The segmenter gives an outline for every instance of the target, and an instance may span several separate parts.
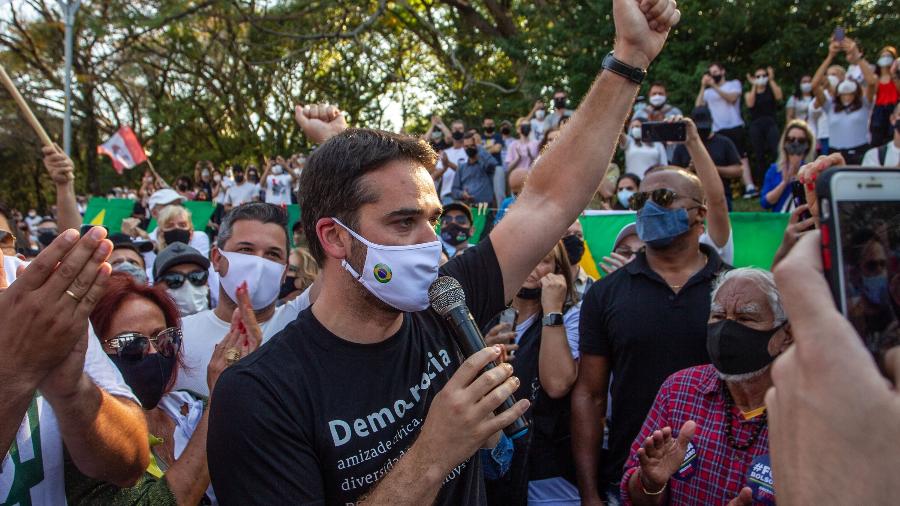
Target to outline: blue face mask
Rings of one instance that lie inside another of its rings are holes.
[[[683,208],[669,209],[662,207],[649,199],[641,210],[637,211],[636,227],[639,238],[650,247],[655,249],[664,248],[672,243],[676,238],[689,230],[690,226],[687,210]]]
[[[888,280],[886,275],[877,275],[875,276],[863,276],[862,279],[863,283],[862,292],[865,297],[871,302],[876,305],[881,305],[884,300],[888,287]]]

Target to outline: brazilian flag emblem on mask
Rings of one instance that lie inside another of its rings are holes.
[[[392,278],[392,272],[390,268],[385,264],[379,263],[374,266],[374,276],[377,281],[384,284],[390,282]]]

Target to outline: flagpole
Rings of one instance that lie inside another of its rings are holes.
[[[44,146],[49,146],[55,149],[55,145],[31,110],[27,103],[19,92],[2,65],[0,65],[0,80],[15,101],[26,121],[38,136]]]
[[[164,186],[164,187],[169,188],[170,186],[165,181],[157,172],[154,167],[149,157],[147,157],[146,161],[151,171],[156,178],[157,180],[161,181]]]

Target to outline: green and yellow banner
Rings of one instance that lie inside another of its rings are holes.
[[[774,255],[782,240],[789,216],[778,213],[731,213],[735,253],[734,267],[749,266],[770,268]],[[580,217],[586,241],[586,253],[581,263],[586,272],[595,277],[599,277],[597,263],[612,250],[614,240],[623,226],[635,221],[635,214],[630,212],[611,212],[589,211]],[[122,220],[131,216],[134,202],[126,199],[93,198],[89,202],[84,219],[85,224],[103,225],[115,232],[120,230]],[[191,212],[195,230],[204,230],[216,206],[208,202],[187,202],[183,205]],[[489,211],[473,209],[475,232],[472,236],[474,241],[479,238]],[[300,211],[298,205],[289,205],[289,228],[299,219]],[[155,228],[155,223],[151,222],[150,229]]]

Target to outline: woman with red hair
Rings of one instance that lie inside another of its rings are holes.
[[[176,504],[198,504],[206,496],[216,504],[207,468],[206,441],[208,418],[208,399],[192,392],[171,389],[175,382],[181,353],[181,324],[178,308],[163,288],[136,284],[130,275],[113,273],[103,296],[90,316],[91,324],[105,351],[118,368],[142,404],[151,438],[152,462],[147,472],[162,479],[153,486],[166,486]],[[245,356],[256,349],[256,340],[248,338],[247,328],[255,326],[257,322],[239,307],[234,313],[231,330],[216,348],[207,370],[207,382],[211,393],[220,374],[239,357]],[[245,287],[238,290],[240,306],[250,307]]]

